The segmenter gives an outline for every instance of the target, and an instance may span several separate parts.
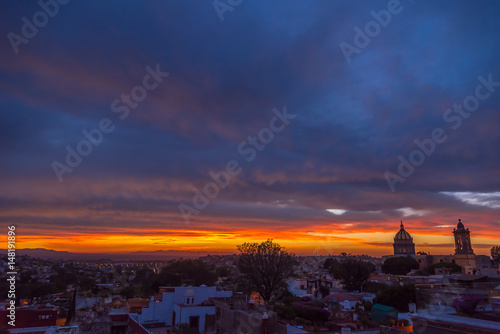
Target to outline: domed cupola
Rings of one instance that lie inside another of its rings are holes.
[[[410,234],[406,231],[405,232],[404,226],[401,220],[400,230],[395,236],[394,240],[413,240],[413,239]]]
[[[409,233],[405,229],[401,220],[400,229],[397,233],[394,238],[394,245],[393,243],[394,251],[394,255],[415,255],[415,244],[413,243],[413,239]]]

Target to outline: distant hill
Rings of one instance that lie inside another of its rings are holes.
[[[49,249],[39,248],[31,249],[32,248],[16,249],[16,255],[26,255],[33,257],[44,259],[71,260],[83,260],[104,262],[109,261],[166,261],[178,258],[195,258],[209,254],[216,255],[224,255],[230,253],[210,252],[184,251],[173,250],[141,251],[126,253],[75,253],[64,251],[58,251]],[[0,250],[0,254],[5,255],[8,250]]]

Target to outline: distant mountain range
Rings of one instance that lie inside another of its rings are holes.
[[[231,253],[215,252],[181,251],[175,250],[140,251],[128,253],[75,253],[64,251],[57,251],[49,249],[39,248],[27,248],[25,249],[16,249],[16,255],[27,255],[31,257],[45,259],[92,261],[130,261],[166,261],[178,258],[195,258],[209,254],[214,255],[226,255]],[[0,254],[5,255],[8,251],[3,249],[4,250],[0,250]]]

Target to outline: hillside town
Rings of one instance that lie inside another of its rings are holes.
[[[421,252],[416,253],[413,238],[402,223],[394,238],[394,254],[378,258],[365,255],[357,256],[344,253],[335,255],[295,256],[270,240],[261,244],[247,244],[239,246],[239,255],[209,255],[198,258],[151,262],[136,262],[47,260],[23,256],[17,257],[15,328],[6,329],[9,319],[8,300],[0,303],[2,333],[70,333],[163,334],[184,333],[225,334],[246,333],[265,334],[312,333],[488,333],[500,333],[500,296],[499,247],[492,247],[491,256],[474,254],[469,229],[460,221],[452,232],[455,242],[455,249],[452,255],[432,255]],[[0,287],[2,295],[6,295],[7,258],[3,256],[0,271],[2,278]]]

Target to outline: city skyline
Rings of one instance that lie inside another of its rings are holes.
[[[6,14],[0,24],[3,35],[0,51],[0,187],[0,219],[2,226],[16,225],[16,248],[41,248],[82,253],[105,253],[164,250],[236,252],[236,244],[272,239],[296,254],[337,254],[343,252],[378,256],[392,254],[392,244],[401,220],[414,240],[417,251],[445,254],[454,253],[453,229],[460,218],[471,233],[472,247],[477,255],[489,255],[491,247],[499,244],[500,224],[500,89],[499,2],[472,3],[465,1],[427,3],[401,0],[358,3],[303,2],[277,3],[243,1],[230,9],[193,1],[136,3],[54,2],[48,7],[37,2],[2,2],[0,11]]]

